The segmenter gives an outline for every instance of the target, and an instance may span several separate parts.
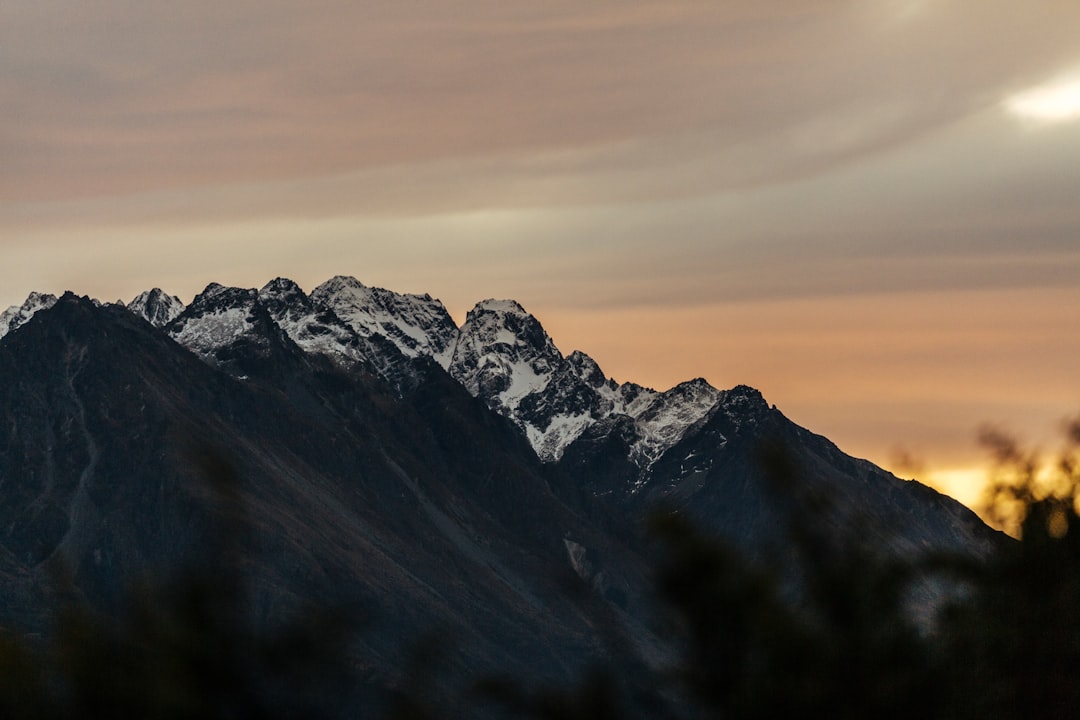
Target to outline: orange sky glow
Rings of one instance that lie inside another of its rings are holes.
[[[427,292],[442,299],[459,322],[478,299],[512,296],[538,317],[563,351],[585,350],[612,376],[661,388],[701,375],[718,387],[752,384],[796,422],[906,477],[916,474],[969,504],[976,502],[986,459],[974,440],[979,423],[994,422],[1052,453],[1061,419],[1080,412],[1080,5],[1073,0],[825,0],[818,2],[668,0],[385,2],[249,0],[171,4],[9,1],[0,6],[0,272],[0,307],[21,302],[31,290],[128,300],[143,289],[159,286],[187,301],[210,281],[254,287],[283,275],[309,289],[337,273],[402,292]]]

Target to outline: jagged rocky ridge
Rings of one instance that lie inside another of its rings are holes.
[[[473,395],[516,424],[543,461],[554,461],[590,427],[626,418],[634,438],[629,451],[634,465],[644,470],[712,409],[721,393],[699,377],[662,393],[630,382],[620,384],[606,377],[595,361],[580,350],[564,356],[535,317],[514,301],[479,301],[459,329],[441,302],[428,295],[412,295],[364,286],[352,277],[336,276],[306,294],[292,281],[278,277],[259,290],[231,288],[212,283],[188,305],[156,288],[139,294],[126,307],[207,361],[229,369],[239,348],[266,350],[275,332],[285,334],[304,352],[321,355],[343,366],[365,366],[397,384],[407,372],[402,358],[430,357]],[[49,303],[35,295],[21,308],[6,311],[24,321]]]
[[[21,306],[15,305],[8,308],[0,314],[0,338],[24,324],[35,314],[41,310],[50,308],[56,303],[57,299],[54,295],[32,292]]]
[[[177,317],[184,310],[184,305],[178,297],[168,295],[158,288],[140,293],[126,306],[129,311],[145,319],[155,327],[162,327]]]

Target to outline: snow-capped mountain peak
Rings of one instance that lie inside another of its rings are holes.
[[[355,361],[355,335],[330,311],[316,307],[298,285],[291,280],[279,277],[269,282],[258,291],[258,299],[281,329],[306,352],[316,352],[332,356],[345,354]]]
[[[259,300],[282,331],[305,352],[320,354],[347,368],[363,365],[390,379],[392,367],[402,356],[386,343],[374,343],[359,334],[339,317],[330,306],[314,301],[315,292],[310,297],[292,280],[276,278],[265,285],[259,292]]]
[[[478,302],[473,309],[473,313],[488,313],[516,315],[524,316],[529,314],[518,302],[510,299],[486,299]]]
[[[158,287],[151,290],[142,292],[125,306],[129,311],[145,319],[156,327],[163,327],[173,320],[182,313],[185,307],[178,297],[168,295]]]
[[[22,305],[13,305],[0,314],[0,338],[24,324],[39,311],[52,307],[57,301],[56,295],[44,294],[32,291]]]
[[[257,291],[253,289],[243,289],[211,283],[193,299],[192,303],[176,318],[166,326],[166,330],[177,342],[210,361],[219,356],[221,351],[243,339],[255,346],[265,346],[266,342],[255,329],[257,324],[256,313]]]
[[[379,288],[367,287],[351,276],[336,276],[313,290],[310,299],[317,305],[331,309],[345,324],[361,337],[382,336],[391,342],[407,357],[429,356],[445,368],[449,366],[458,334],[458,328],[441,302],[428,295],[402,294]]]
[[[277,277],[264,285],[258,292],[259,298],[265,302],[275,302],[284,305],[298,306],[308,303],[308,298],[298,284],[288,278]]]
[[[242,289],[230,286],[226,286],[215,282],[210,282],[202,292],[197,295],[193,303],[197,302],[206,303],[219,296],[233,291],[254,292],[253,289]]]
[[[473,394],[484,397],[493,408],[513,414],[525,397],[543,391],[555,372],[566,365],[564,358],[539,322],[513,300],[485,300],[477,304],[468,314],[460,333],[449,369],[451,374]]]
[[[618,386],[615,381],[606,377],[595,360],[585,353],[579,350],[574,350],[566,359],[575,374],[592,387],[598,389],[604,387],[614,391]]]
[[[643,469],[681,438],[684,432],[706,414],[718,398],[719,392],[703,380],[692,380],[662,393],[630,383],[620,385],[606,377],[595,360],[579,350],[564,358],[538,321],[513,300],[484,300],[468,313],[449,372],[473,394],[484,399],[490,407],[517,422],[542,460],[556,460],[587,429],[601,421],[623,415],[632,419],[637,438],[632,447],[632,458]]]

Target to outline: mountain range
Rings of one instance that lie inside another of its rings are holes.
[[[750,386],[717,389],[699,377],[662,391],[608,378],[594,360],[579,350],[564,355],[534,316],[512,300],[481,300],[458,326],[438,299],[365,286],[341,275],[308,292],[280,277],[255,290],[211,284],[188,305],[156,288],[124,304],[36,293],[0,315],[0,624],[30,638],[50,634],[56,605],[70,598],[108,614],[122,611],[137,583],[194,566],[241,578],[250,595],[248,613],[254,623],[269,623],[315,604],[357,609],[370,619],[353,653],[360,673],[373,686],[393,685],[408,646],[434,629],[454,637],[453,671],[462,675],[507,672],[563,681],[609,650],[614,633],[647,663],[660,662],[671,650],[653,622],[649,586],[653,552],[641,522],[658,508],[681,514],[754,562],[773,561],[799,575],[792,544],[799,528],[811,527],[829,548],[859,550],[912,561],[937,552],[980,557],[999,540],[974,514],[948,497],[845,454],[828,440],[794,424]],[[938,590],[928,585],[914,601],[930,608]]]

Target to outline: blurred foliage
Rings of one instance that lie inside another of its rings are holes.
[[[1057,538],[1064,537],[1068,529],[1068,519],[1080,512],[1080,417],[1063,422],[1066,444],[1052,464],[1041,461],[1038,451],[1024,448],[1012,435],[994,426],[984,426],[979,433],[979,441],[990,452],[993,462],[990,480],[981,502],[981,511],[988,520],[1013,536],[1048,534]],[[1040,529],[1033,526],[1043,524]]]
[[[1042,470],[1037,456],[997,429],[981,433],[997,462],[988,507],[1015,522],[1016,540],[1005,540],[982,561],[938,556],[907,564],[853,543],[837,544],[805,512],[791,519],[792,556],[752,561],[694,527],[682,514],[670,510],[653,513],[648,528],[657,552],[654,571],[658,634],[670,641],[672,653],[654,653],[623,638],[578,681],[562,687],[539,686],[526,677],[483,677],[455,695],[459,706],[442,705],[429,691],[439,658],[450,652],[440,635],[414,650],[400,685],[388,690],[375,716],[392,718],[521,717],[558,720],[621,718],[767,718],[816,713],[832,718],[1072,718],[1080,711],[1080,473],[1080,417],[1066,427],[1069,443],[1051,469]],[[240,572],[184,575],[133,590],[127,613],[108,617],[74,603],[58,609],[55,630],[47,643],[0,633],[0,718],[300,718],[355,717],[358,677],[349,648],[358,628],[338,614],[319,607],[276,626],[252,624]],[[245,521],[231,466],[216,456],[204,463],[232,529],[225,538],[242,537]],[[780,447],[766,447],[762,462],[780,492],[802,493],[798,469]],[[932,617],[919,617],[912,609],[929,590],[945,598]],[[604,603],[588,604],[598,627],[610,627],[620,610]],[[797,505],[822,507],[829,499],[810,495]],[[243,562],[238,553],[221,552],[227,563]]]
[[[987,515],[1004,524],[1019,541],[1007,544],[979,574],[971,598],[950,608],[948,620],[958,707],[964,708],[961,717],[998,718],[1075,718],[1080,712],[1080,516],[1080,416],[1065,423],[1066,444],[1052,464],[1041,463],[1037,452],[1023,449],[1011,435],[994,428],[983,428],[979,438],[992,453],[995,465],[983,507]]]

